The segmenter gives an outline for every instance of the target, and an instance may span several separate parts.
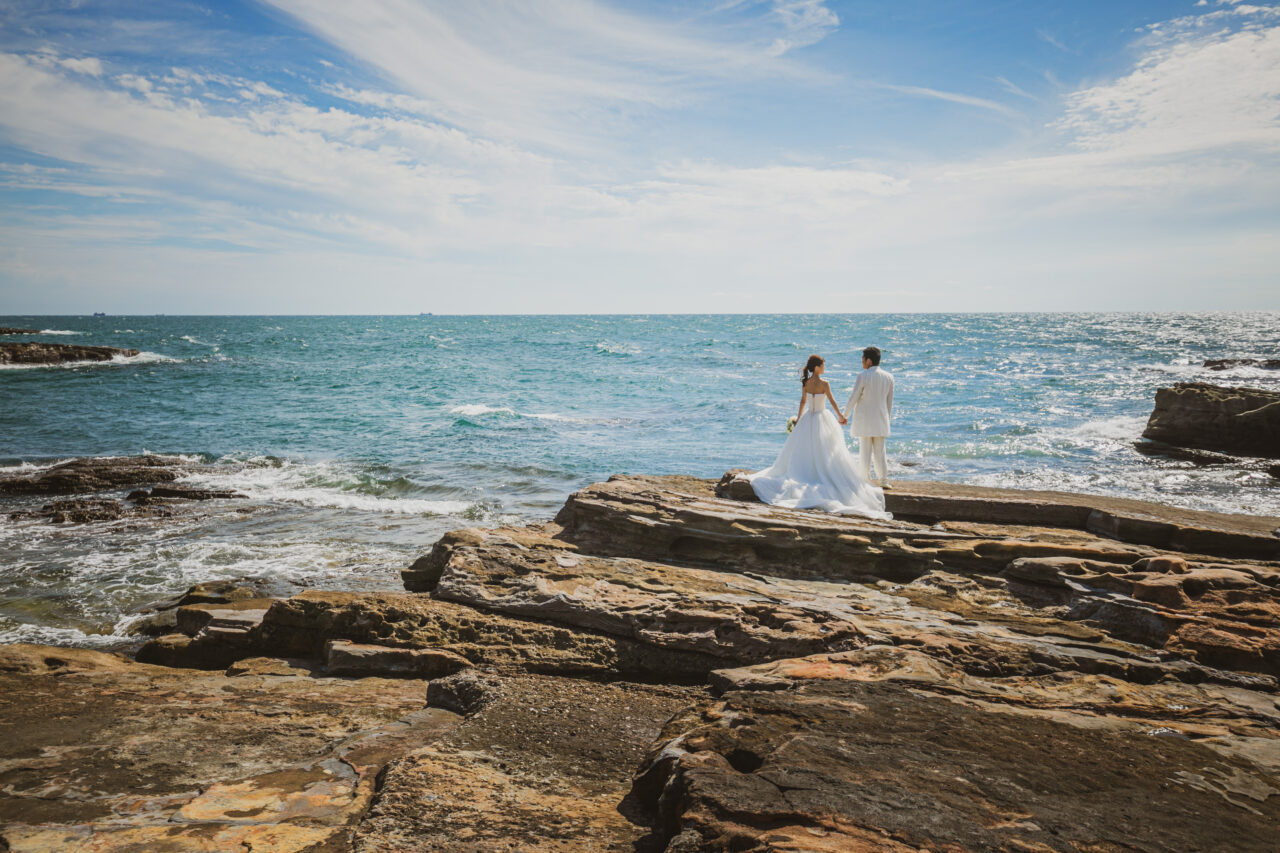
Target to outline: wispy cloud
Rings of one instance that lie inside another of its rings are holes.
[[[934,89],[926,87],[881,83],[876,85],[876,87],[916,97],[934,99],[992,111],[1011,117],[1019,116],[1017,111],[1003,104],[987,99],[965,94]]]
[[[436,117],[486,136],[580,151],[584,139],[598,139],[601,129],[619,129],[631,116],[684,103],[712,81],[809,73],[780,57],[790,47],[815,40],[836,18],[816,0],[779,3],[770,12],[784,33],[762,49],[750,38],[726,40],[712,27],[693,30],[585,0],[532,0],[518,4],[481,0],[463,3],[374,0],[358,4],[337,4],[311,0],[266,0],[309,30],[379,70],[401,90],[422,100]]]

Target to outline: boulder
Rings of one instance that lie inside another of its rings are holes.
[[[1146,438],[1175,446],[1196,448],[1243,456],[1280,458],[1280,392],[1246,388],[1223,387],[1202,383],[1182,383],[1170,388],[1157,389],[1154,409],[1143,434]]]
[[[125,349],[109,347],[27,342],[25,343],[0,343],[0,364],[56,364],[80,362],[100,362],[139,355],[140,351],[136,349]]]

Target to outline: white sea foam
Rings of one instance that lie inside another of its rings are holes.
[[[449,410],[451,414],[456,414],[468,417],[482,416],[489,414],[504,414],[514,416],[518,414],[513,409],[504,407],[492,407],[482,404],[466,404],[453,407]]]
[[[28,643],[32,644],[79,648],[107,648],[120,645],[124,638],[118,633],[87,633],[75,628],[61,627],[23,623],[0,629],[0,644]]]
[[[1065,435],[1087,444],[1100,440],[1116,442],[1133,441],[1139,439],[1148,419],[1143,416],[1133,416],[1122,415],[1087,421],[1064,430]]]
[[[599,342],[595,344],[595,349],[599,352],[609,355],[635,355],[640,354],[641,350],[636,346],[632,345],[603,342]]]
[[[63,330],[45,329],[38,332],[43,335],[79,335],[84,334],[84,332],[72,330]]]
[[[621,419],[611,418],[595,418],[574,416],[556,413],[520,412],[508,407],[493,407],[481,404],[467,404],[452,407],[448,412],[465,417],[482,417],[486,415],[504,415],[513,417],[569,423],[584,424],[612,424],[621,423]]]
[[[255,464],[230,472],[199,472],[179,479],[184,484],[239,491],[256,500],[286,503],[315,508],[329,508],[399,515],[460,515],[476,506],[472,501],[387,497],[357,491],[355,478],[348,470],[334,463],[296,463],[286,462],[268,465]]]

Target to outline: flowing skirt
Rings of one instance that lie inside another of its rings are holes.
[[[774,463],[768,468],[748,476],[757,496],[767,504],[798,509],[819,509],[833,513],[888,519],[892,517],[885,509],[884,492],[859,476],[856,463],[845,442],[842,429],[833,413],[825,408],[820,410],[807,410],[795,425]]]

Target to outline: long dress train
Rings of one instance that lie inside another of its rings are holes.
[[[859,476],[856,461],[849,451],[836,416],[826,408],[826,394],[808,394],[804,411],[792,430],[774,463],[770,467],[748,476],[756,495],[764,502],[778,506],[801,509],[812,508],[834,513],[889,519],[892,515],[885,511],[884,492]]]

